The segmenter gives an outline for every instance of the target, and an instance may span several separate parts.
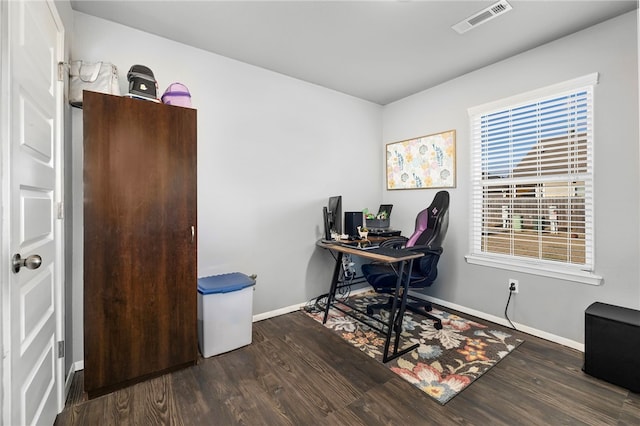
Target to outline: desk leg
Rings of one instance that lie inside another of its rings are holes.
[[[399,341],[402,330],[403,319],[405,314],[408,294],[408,290],[410,279],[410,271],[412,270],[413,258],[409,262],[407,275],[403,285],[403,292],[398,314],[397,317],[397,326],[395,339],[394,346],[394,355],[398,353],[397,348],[398,350]]]
[[[407,302],[408,289],[410,280],[410,273],[412,269],[413,259],[408,261],[408,273],[403,285],[403,276],[404,268],[407,262],[401,262],[399,269],[399,274],[393,301],[389,317],[388,329],[383,356],[383,364],[413,350],[417,348],[420,344],[415,344],[401,351],[397,351],[402,330],[402,324]],[[395,332],[395,336],[392,354],[388,355],[392,333]],[[402,288],[403,293],[399,309],[397,304],[400,288]],[[398,314],[395,314],[398,307]]]
[[[343,253],[338,251],[337,255],[329,293],[327,299],[323,321],[323,324],[325,324],[328,316],[329,310],[335,298],[337,287],[339,281],[339,277],[340,271],[342,267],[342,263]]]
[[[397,302],[401,286],[402,278],[404,273],[405,261],[399,263],[398,277],[395,291],[393,299],[391,308],[389,314],[389,318],[387,326],[387,333],[385,341],[385,345],[383,355],[383,362],[385,363],[391,359],[388,355],[392,334],[396,328],[394,324],[396,317]]]

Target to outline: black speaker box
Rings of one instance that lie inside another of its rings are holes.
[[[352,236],[359,236],[358,232],[357,227],[363,225],[363,212],[345,212],[344,225],[345,223],[344,230],[345,234]]]
[[[596,302],[589,306],[585,311],[585,335],[584,372],[590,375],[625,388],[635,392],[640,392],[640,339],[640,311],[622,307]]]

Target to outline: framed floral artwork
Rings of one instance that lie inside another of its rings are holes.
[[[386,144],[386,166],[387,190],[408,189],[447,188],[456,187],[456,175],[455,130],[450,130],[444,132],[393,143]]]

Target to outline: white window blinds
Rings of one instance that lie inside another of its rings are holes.
[[[473,181],[472,254],[510,259],[537,264],[542,268],[549,264],[571,267],[589,271],[593,269],[593,86],[597,81],[597,74],[470,110],[473,146]]]

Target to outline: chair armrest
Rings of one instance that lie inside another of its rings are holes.
[[[381,242],[380,241],[379,247],[384,247],[403,248],[406,243],[409,239],[403,236],[396,236],[394,237],[386,238],[386,239]]]

